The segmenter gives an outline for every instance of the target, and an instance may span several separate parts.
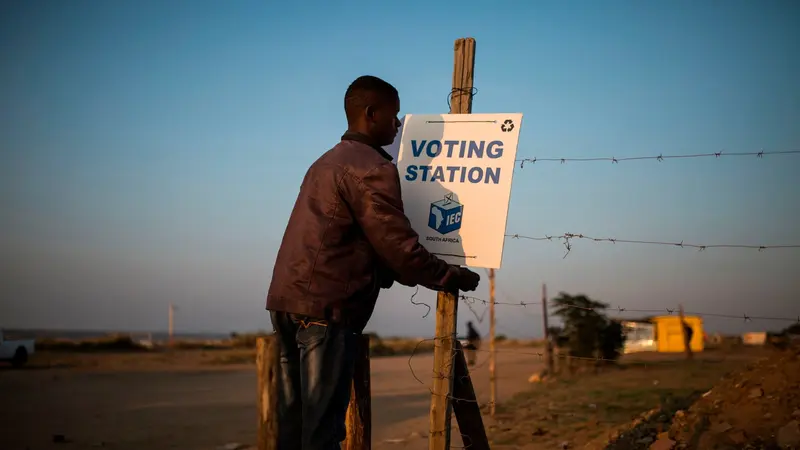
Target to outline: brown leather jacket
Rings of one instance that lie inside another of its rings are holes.
[[[457,277],[458,270],[430,253],[420,244],[418,235],[412,228],[404,212],[398,171],[390,156],[379,146],[370,145],[366,136],[349,132],[342,136],[342,141],[324,154],[310,166],[303,181],[278,252],[267,297],[266,309],[349,323],[354,328],[363,329],[372,314],[380,288],[390,286],[394,280],[408,286],[422,285],[436,289],[446,289]]]

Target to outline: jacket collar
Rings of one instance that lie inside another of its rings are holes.
[[[341,138],[342,141],[347,140],[359,142],[363,144],[367,145],[374,149],[383,157],[389,161],[393,161],[393,157],[386,152],[381,146],[375,144],[373,140],[369,137],[361,133],[356,132],[352,131],[346,131]]]

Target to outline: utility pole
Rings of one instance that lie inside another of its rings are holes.
[[[496,362],[495,339],[495,273],[494,269],[489,269],[489,294],[490,334],[490,355],[489,368],[490,390],[490,415],[494,417],[496,409],[495,407],[497,399],[496,392]]]
[[[687,325],[685,321],[683,304],[679,304],[679,308],[680,324],[684,345],[686,357],[690,361],[693,357],[691,346],[691,338],[687,332]]]
[[[173,345],[174,322],[174,306],[171,302],[169,305],[168,322],[168,342],[170,347],[174,346]]]
[[[545,346],[545,352],[548,375],[553,377],[554,370],[553,351],[549,331],[547,304],[547,293],[546,284],[542,283],[542,302],[543,322]]]

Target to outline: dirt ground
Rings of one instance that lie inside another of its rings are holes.
[[[800,448],[800,431],[797,427],[800,402],[800,360],[795,352],[743,347],[729,352],[711,350],[695,355],[694,361],[687,361],[680,355],[645,354],[625,357],[621,368],[607,369],[597,374],[584,374],[539,384],[504,404],[489,428],[493,448],[547,449],[582,448],[612,450],[635,449],[709,449],[784,448],[774,446],[780,429],[785,443],[797,433],[797,446],[788,448]]]
[[[772,448],[781,433],[784,440],[791,439],[800,418],[800,360],[795,353],[743,347],[732,351],[709,350],[695,355],[695,361],[685,361],[682,355],[642,354],[624,356],[620,368],[606,369],[596,374],[578,374],[531,385],[527,378],[544,367],[537,348],[498,348],[498,407],[496,417],[483,416],[494,449],[556,449],[561,448],[636,449],[669,444],[666,448]],[[64,448],[159,449],[216,449],[229,443],[254,444],[256,435],[255,378],[250,351],[178,351],[173,354],[40,354],[26,370],[0,369],[0,391],[4,403],[0,410],[0,446],[3,450]],[[432,354],[414,356],[410,364],[422,384],[412,375],[408,356],[372,358],[373,449],[426,450]],[[480,352],[477,366],[471,370],[479,402],[488,402],[488,353]],[[458,430],[454,428],[452,447],[463,446]]]
[[[93,354],[43,353],[26,369],[0,368],[0,392],[2,396],[0,411],[0,450],[68,448],[73,449],[105,448],[126,450],[139,449],[215,449],[230,443],[254,444],[256,436],[256,379],[250,353],[194,351],[165,354]],[[411,361],[415,374],[426,383],[422,385],[411,373],[408,356],[373,358],[371,364],[372,371],[373,449],[427,449],[427,438],[430,392],[427,385],[432,375],[432,354],[416,355]],[[500,348],[497,361],[498,399],[503,402],[529,387],[527,380],[531,373],[542,368],[542,360],[535,350]],[[479,401],[488,401],[489,388],[487,354],[482,352],[472,374]],[[456,431],[453,440],[454,447],[462,444]]]
[[[783,448],[800,449],[800,350],[777,353],[724,380],[689,408],[676,414],[666,436],[661,436],[661,441],[675,441],[675,448],[728,449],[744,448],[761,449],[776,449]]]

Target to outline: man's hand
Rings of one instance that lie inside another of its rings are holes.
[[[458,284],[458,289],[462,291],[474,291],[477,287],[480,281],[480,277],[478,273],[473,272],[466,268],[459,267]]]
[[[457,290],[462,291],[474,291],[477,287],[481,277],[476,273],[456,265],[449,265],[448,270],[449,274],[444,285],[421,284],[422,286],[435,291],[444,291],[449,292]],[[400,284],[404,284],[401,280]]]

